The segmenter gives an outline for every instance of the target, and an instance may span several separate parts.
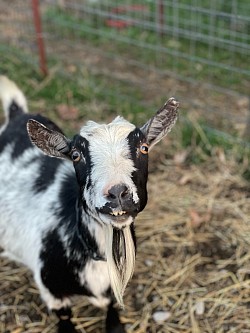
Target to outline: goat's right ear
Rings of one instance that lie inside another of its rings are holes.
[[[48,128],[42,124],[35,120],[31,119],[27,121],[27,129],[31,142],[35,145],[47,155],[54,157],[66,158],[70,150],[70,142],[63,134],[56,131]]]

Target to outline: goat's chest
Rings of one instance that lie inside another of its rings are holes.
[[[90,257],[85,255],[83,248],[81,247],[81,243],[77,243],[77,239],[73,238],[71,242],[66,239],[63,240],[60,236],[57,229],[55,229],[47,234],[43,241],[43,247],[40,254],[41,266],[41,275],[43,283],[49,290],[54,297],[61,298],[77,295],[87,295],[94,304],[100,307],[104,306],[108,304],[108,293],[110,286],[110,280],[106,261],[99,261],[90,259]]]
[[[106,306],[109,302],[108,292],[110,287],[110,280],[106,261],[89,260],[86,264],[83,271],[79,273],[79,277],[81,285],[85,286],[90,292],[93,296],[88,297],[95,306],[102,307]]]

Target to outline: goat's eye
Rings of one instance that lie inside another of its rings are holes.
[[[79,153],[77,150],[74,150],[71,155],[71,159],[75,162],[76,162],[80,161],[81,157],[80,151]]]
[[[141,145],[140,148],[140,152],[143,154],[148,154],[149,147],[147,147],[149,146],[145,143]]]

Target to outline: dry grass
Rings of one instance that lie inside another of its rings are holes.
[[[149,202],[147,208],[137,219],[138,250],[135,274],[126,292],[125,299],[126,308],[121,313],[123,321],[126,325],[128,333],[136,333],[191,332],[195,333],[250,332],[250,184],[245,182],[237,175],[237,166],[229,161],[222,162],[214,159],[201,167],[190,166],[186,167],[174,165],[164,166],[170,162],[165,160],[151,174],[149,182]],[[56,319],[53,315],[49,315],[39,296],[30,274],[25,268],[1,259],[0,278],[1,282],[0,293],[0,332],[9,333],[46,333],[55,331]],[[74,320],[80,332],[103,332],[104,312],[89,305],[88,301],[84,297],[76,299],[74,309]],[[159,313],[166,317],[161,323],[158,317]],[[153,162],[151,170],[156,168]]]

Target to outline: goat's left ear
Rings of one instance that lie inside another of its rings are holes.
[[[165,136],[168,134],[174,125],[177,119],[179,103],[172,97],[164,104],[162,108],[160,108],[157,112],[141,129],[146,138],[146,139],[150,149]]]
[[[27,129],[31,142],[35,145],[47,155],[54,157],[66,158],[70,150],[70,141],[61,133],[50,129],[45,126],[37,121],[32,119],[27,122]]]

